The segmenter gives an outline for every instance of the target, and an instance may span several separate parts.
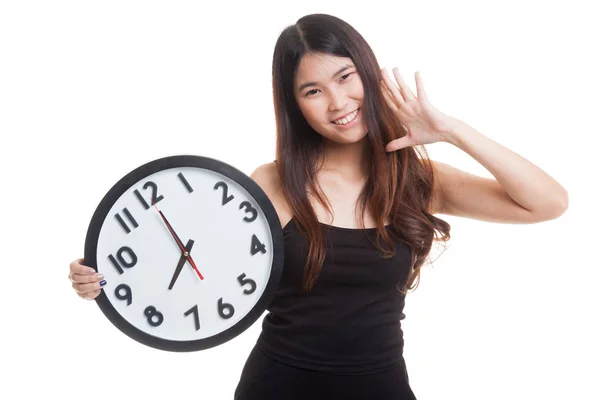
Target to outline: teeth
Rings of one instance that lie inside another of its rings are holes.
[[[354,120],[358,112],[358,109],[356,110],[344,118],[342,118],[334,121],[333,120],[334,124],[340,125],[344,125]]]

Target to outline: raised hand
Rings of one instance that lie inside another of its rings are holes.
[[[449,133],[460,121],[443,113],[429,103],[419,71],[415,73],[417,97],[411,90],[401,77],[398,69],[394,67],[393,72],[397,85],[393,81],[385,69],[382,70],[383,79],[381,83],[381,89],[386,102],[408,132],[406,136],[389,142],[386,147],[386,151],[395,151],[406,147],[446,141]]]

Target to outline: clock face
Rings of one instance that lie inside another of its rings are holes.
[[[171,351],[190,351],[206,349],[228,341],[252,325],[262,314],[273,296],[279,282],[283,259],[283,243],[281,227],[274,208],[264,193],[252,179],[234,168],[217,160],[196,156],[174,156],[153,161],[138,168],[127,175],[108,192],[94,214],[86,237],[85,262],[104,275],[107,283],[97,301],[104,314],[122,331],[136,340],[149,346]]]

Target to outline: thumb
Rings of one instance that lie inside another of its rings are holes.
[[[406,147],[412,146],[412,144],[408,136],[409,135],[407,135],[403,137],[392,141],[387,144],[385,150],[388,152],[396,151]]]

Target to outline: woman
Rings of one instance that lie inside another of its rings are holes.
[[[541,169],[458,120],[444,114],[429,103],[419,73],[415,74],[417,93],[412,92],[395,69],[392,77],[379,67],[372,50],[359,33],[342,20],[325,14],[307,15],[282,32],[275,47],[273,63],[273,84],[277,134],[277,161],[259,166],[251,175],[271,199],[284,228],[285,264],[280,286],[264,320],[262,332],[243,369],[234,397],[239,400],[258,399],[414,399],[402,354],[403,342],[400,323],[406,293],[418,286],[419,272],[435,240],[448,241],[451,227],[433,214],[446,214],[493,222],[534,223],[556,218],[567,209],[568,197],[565,189]],[[481,178],[429,159],[421,145],[444,141],[461,148],[488,169],[496,179]],[[71,262],[69,276],[79,296],[93,300],[102,290],[102,278],[88,272],[81,259]]]

